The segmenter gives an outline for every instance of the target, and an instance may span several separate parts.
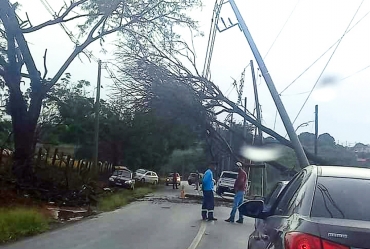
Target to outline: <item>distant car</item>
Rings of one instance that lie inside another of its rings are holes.
[[[216,188],[216,193],[219,195],[221,195],[226,192],[229,193],[234,193],[234,184],[237,178],[238,174],[237,172],[229,171],[223,171],[220,176],[219,180],[217,181]]]
[[[133,179],[133,175],[131,171],[127,169],[121,169],[119,170],[115,170],[109,179],[109,185],[112,186],[118,186],[134,190],[135,184],[135,180]]]
[[[195,184],[195,181],[197,173],[190,173],[189,177],[188,178],[188,184],[190,185]],[[200,186],[202,183],[203,174],[201,173],[199,173],[200,178],[199,181]]]
[[[314,249],[339,249],[370,248],[370,215],[370,197],[365,193],[369,190],[370,182],[370,168],[332,166],[310,166],[305,168],[295,176],[283,189],[276,199],[256,200],[247,201],[240,206],[239,210],[242,214],[256,219],[255,230],[249,235],[248,249],[264,249],[268,248],[283,249],[309,248]]]
[[[150,183],[155,185],[158,183],[159,179],[158,175],[155,172],[146,170],[144,169],[138,169],[135,173],[134,179],[143,183]]]
[[[166,181],[166,186],[172,185],[173,183],[173,177],[174,173],[171,173],[167,176]],[[175,173],[177,174],[176,179],[177,186],[178,184],[180,187],[181,183],[181,178],[179,173]]]

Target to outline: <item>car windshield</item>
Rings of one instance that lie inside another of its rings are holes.
[[[235,173],[230,173],[224,172],[221,177],[222,178],[228,178],[237,179],[237,175],[239,174]]]
[[[347,178],[325,177],[319,177],[315,193],[311,214],[312,217],[320,217],[342,219],[370,221],[370,195],[366,194],[358,194],[361,193],[367,193],[370,188],[370,180]]]
[[[141,174],[145,174],[147,171],[143,169],[139,169],[135,172]]]
[[[131,178],[131,172],[130,171],[122,170],[121,172],[121,176],[124,177]]]
[[[131,177],[131,172],[126,170],[117,170],[113,172],[113,176],[118,176],[127,177]]]

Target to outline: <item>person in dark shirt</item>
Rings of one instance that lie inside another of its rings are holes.
[[[242,164],[238,161],[236,164],[238,168],[238,175],[236,180],[234,184],[234,188],[235,194],[233,206],[230,216],[227,220],[224,221],[228,222],[234,222],[236,212],[239,206],[243,203],[244,195],[246,190],[247,184],[247,176],[246,172],[242,169]],[[242,224],[243,222],[243,217],[241,213],[239,211],[239,219],[235,222]]]
[[[203,197],[202,212],[202,219],[204,220],[213,221],[217,220],[214,216],[214,195],[213,191],[214,187],[213,175],[212,170],[216,169],[215,168],[215,164],[211,163],[208,168],[208,169],[204,174],[202,182]]]
[[[175,189],[175,186],[177,190],[178,189],[177,178],[177,174],[179,174],[175,172],[174,174],[173,172],[173,189]]]
[[[200,175],[197,169],[195,177],[195,190],[198,190],[199,188]]]

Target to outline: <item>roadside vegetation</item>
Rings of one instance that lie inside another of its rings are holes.
[[[40,212],[36,209],[28,208],[2,208],[0,211],[0,243],[2,243],[15,240],[20,238],[37,234],[47,231],[49,227],[49,218]]]
[[[104,212],[108,211],[112,211],[119,208],[124,206],[136,200],[144,197],[148,194],[153,192],[155,190],[154,188],[146,187],[140,187],[142,188],[137,188],[134,190],[122,190],[118,191],[115,193],[110,194],[100,198],[98,201],[97,209]]]

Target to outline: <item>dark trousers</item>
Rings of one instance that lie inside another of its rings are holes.
[[[173,189],[175,189],[175,186],[177,190],[178,188],[178,186],[176,181],[174,181],[173,185]]]
[[[213,219],[214,217],[213,213],[214,211],[214,194],[212,190],[207,190],[203,191],[203,195],[202,214],[202,218],[205,219]],[[207,216],[208,213],[208,218]]]

